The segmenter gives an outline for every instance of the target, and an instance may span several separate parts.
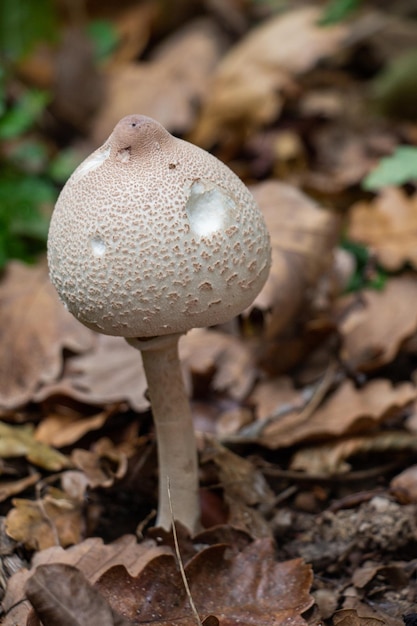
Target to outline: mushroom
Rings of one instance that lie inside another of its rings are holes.
[[[262,215],[249,191],[231,170],[212,155],[194,145],[174,137],[155,120],[141,115],[130,115],[120,121],[106,142],[86,159],[69,178],[58,199],[51,221],[48,239],[48,260],[51,280],[66,308],[84,325],[101,333],[123,337],[141,351],[155,426],[159,460],[159,501],[157,525],[169,530],[172,520],[170,500],[174,518],[193,533],[198,529],[200,521],[197,453],[190,406],[182,379],[178,354],[178,338],[190,329],[226,322],[244,310],[254,299],[266,281],[270,265],[269,236]]]

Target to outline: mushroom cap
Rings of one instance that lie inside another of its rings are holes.
[[[254,299],[266,281],[270,265],[270,247],[269,236],[262,215],[249,191],[234,173],[216,158],[198,147],[170,135],[158,122],[142,115],[132,115],[121,119],[105,144],[94,152],[75,170],[60,194],[51,221],[48,239],[48,260],[51,280],[64,304],[73,315],[88,327],[105,334],[127,337],[148,337],[185,332],[191,328],[223,323],[244,310]]]

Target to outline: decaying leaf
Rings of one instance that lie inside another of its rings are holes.
[[[0,458],[8,458],[24,456],[32,463],[49,471],[58,471],[69,466],[71,461],[64,455],[43,443],[36,441],[34,434],[34,429],[31,424],[20,426],[13,426],[0,422]]]
[[[76,566],[92,584],[111,567],[119,565],[125,566],[131,576],[136,576],[143,568],[147,562],[162,554],[172,553],[170,549],[164,546],[156,546],[154,541],[146,540],[139,544],[136,537],[132,535],[124,535],[113,543],[105,545],[100,538],[89,538],[65,550],[59,546],[51,547],[36,553],[32,561],[32,566],[31,570],[23,569],[16,573],[10,580],[3,603],[3,607],[7,613],[2,626],[14,626],[24,624],[30,608],[24,600],[25,596],[24,589],[26,582],[39,565],[61,563]]]
[[[408,467],[403,471],[392,479],[390,485],[390,489],[397,499],[399,501],[405,503],[417,503],[417,465],[413,465]]]
[[[415,399],[417,391],[413,384],[403,383],[394,388],[387,379],[377,379],[371,381],[361,389],[356,389],[352,382],[348,380],[341,384],[322,405],[306,418],[303,413],[291,412],[279,417],[272,422],[268,421],[258,440],[263,445],[269,448],[287,447],[295,444],[325,437],[331,437],[358,432],[363,432],[400,411]]]
[[[150,404],[144,397],[147,385],[140,355],[138,351],[129,346],[123,338],[103,335],[97,335],[95,347],[82,355],[67,359],[62,378],[58,381],[44,387],[36,396],[36,400],[40,401],[55,395],[63,395],[93,405],[105,405],[120,402],[127,402],[134,409],[138,411],[146,410]]]
[[[34,485],[41,479],[41,475],[37,473],[34,473],[21,479],[16,480],[12,481],[0,481],[0,502],[6,500],[6,499],[23,491]]]
[[[82,573],[75,567],[66,564],[40,565],[26,584],[26,592],[27,596],[36,610],[37,615],[41,618],[43,626],[75,626],[73,625],[127,626],[132,623],[116,615],[104,599],[88,582]]]
[[[213,79],[210,94],[206,101],[198,124],[191,137],[192,141],[205,147],[219,140],[223,140],[225,133],[236,132],[240,135],[249,128],[253,129],[274,120],[280,112],[285,96],[295,89],[294,78],[314,67],[319,61],[336,53],[345,41],[350,28],[345,23],[325,28],[319,26],[320,10],[316,7],[306,7],[280,14],[260,25],[239,42],[224,58],[219,65]]]
[[[13,499],[13,507],[7,515],[6,524],[7,534],[17,541],[21,542],[30,550],[43,550],[55,545],[68,546],[79,542],[83,539],[84,527],[84,521],[82,513],[82,506],[79,501],[70,500],[64,492],[54,489],[41,500]]]
[[[252,306],[270,312],[267,320],[266,337],[270,338],[276,336],[290,325],[311,301],[312,296],[319,280],[333,264],[333,251],[339,235],[340,222],[337,216],[320,208],[317,204],[300,191],[289,185],[275,181],[268,181],[258,185],[251,190],[261,209],[266,221],[271,238],[272,250],[272,265],[270,274],[264,287]]]
[[[261,472],[257,470],[251,462],[235,454],[214,440],[207,442],[203,455],[203,463],[210,461],[215,465],[218,473],[219,483],[223,490],[225,502],[228,508],[228,521],[232,526],[243,530],[255,537],[267,537],[271,535],[271,528],[257,508],[270,506],[274,498],[273,493]]]
[[[116,447],[108,438],[102,438],[93,445],[92,450],[77,449],[73,450],[71,457],[72,461],[77,468],[83,471],[91,488],[102,487],[109,487],[114,484],[115,480],[122,478],[125,475],[127,468],[128,453],[127,446]],[[130,454],[134,451],[131,447]]]
[[[94,334],[76,321],[64,308],[50,283],[45,266],[41,264],[35,267],[25,266],[17,262],[11,262],[6,269],[0,285],[0,326],[2,335],[0,345],[0,408],[13,409],[32,399],[34,394],[42,385],[55,381],[61,372],[63,360],[62,352],[65,347],[74,352],[83,352],[92,346]]]
[[[386,622],[381,619],[372,617],[362,617],[358,614],[356,610],[350,609],[344,609],[337,611],[333,617],[334,626],[386,626]]]
[[[215,545],[204,549],[184,565],[192,597],[201,618],[211,615],[218,617],[220,626],[237,626],[242,623],[255,626],[303,626],[307,623],[300,615],[311,606],[313,600],[309,593],[312,578],[311,569],[299,559],[280,563],[275,561],[273,544],[269,539],[255,541],[238,553],[229,552],[226,545]],[[170,626],[174,623],[180,626],[195,626],[195,618],[190,609],[187,596],[173,556],[166,555],[154,559],[133,579],[123,567],[111,567],[95,584],[115,611],[137,623],[149,621],[157,622],[161,626]]]
[[[105,410],[93,416],[84,418],[72,413],[63,415],[57,414],[48,416],[41,421],[36,430],[35,437],[37,441],[60,448],[75,443],[87,433],[101,428],[113,413],[113,410]]]
[[[391,187],[383,188],[378,196],[370,203],[363,201],[357,203],[351,208],[347,235],[352,240],[369,246],[374,252],[380,264],[390,271],[398,271],[408,262],[417,270],[417,195],[407,196],[401,188]]]
[[[241,339],[232,335],[205,329],[194,329],[184,336],[180,343],[180,356],[184,365],[190,372],[192,376],[209,378],[211,388],[218,393],[226,393],[236,400],[241,400],[246,397],[253,385],[256,377],[256,371],[250,346]]]
[[[349,471],[351,466],[347,461],[351,456],[360,455],[405,451],[414,451],[417,447],[417,443],[414,436],[401,431],[385,431],[375,434],[352,437],[330,444],[320,444],[316,446],[308,446],[297,451],[293,457],[291,464],[291,469],[308,472],[316,476],[331,476]]]
[[[392,361],[397,354],[403,342],[414,334],[417,329],[417,282],[414,275],[407,273],[389,280],[382,291],[365,290],[359,295],[347,296],[339,301],[338,306],[339,312],[345,310],[349,312],[339,324],[339,330],[343,338],[342,357],[351,367],[366,371],[374,369]]]

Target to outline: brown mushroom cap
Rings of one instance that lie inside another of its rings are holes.
[[[77,168],[62,190],[51,220],[48,242],[48,257],[51,279],[61,299],[72,314],[87,326],[105,334],[129,337],[147,337],[184,332],[194,327],[207,326],[228,321],[249,305],[265,283],[270,265],[270,243],[264,220],[251,194],[234,173],[220,161],[200,148],[172,136],[156,121],[139,114],[121,119],[107,141]]]

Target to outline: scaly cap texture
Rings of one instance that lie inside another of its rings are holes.
[[[120,120],[107,141],[77,168],[62,190],[52,217],[48,240],[48,258],[51,279],[67,309],[85,325],[104,334],[144,338],[186,331],[194,327],[207,326],[225,322],[244,310],[253,300],[265,283],[270,265],[269,237],[262,215],[249,191],[230,169],[206,151],[172,136],[156,121],[142,115],[132,115]]]

